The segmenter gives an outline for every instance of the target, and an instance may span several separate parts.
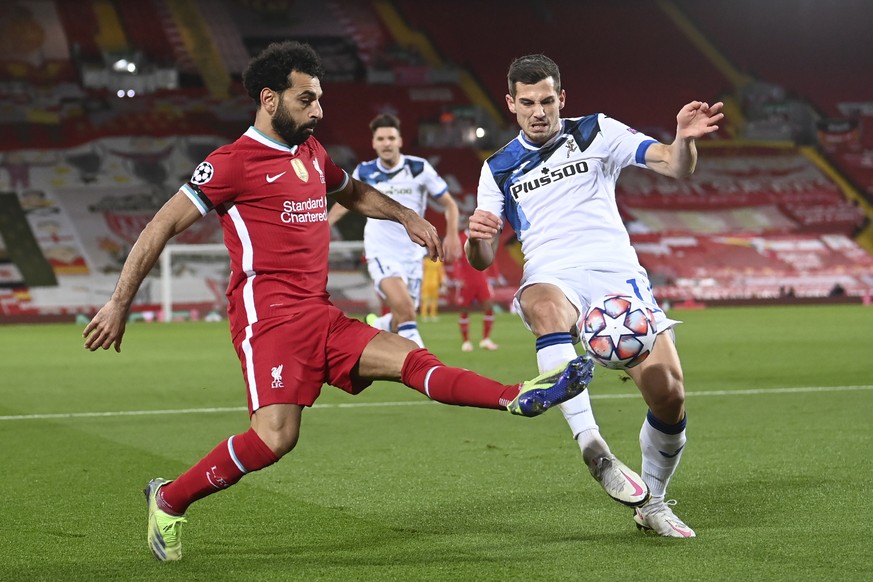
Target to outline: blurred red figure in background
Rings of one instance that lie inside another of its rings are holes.
[[[486,271],[480,271],[472,267],[465,256],[461,258],[450,265],[452,283],[455,290],[455,303],[460,309],[458,321],[462,340],[462,351],[470,353],[474,348],[469,336],[469,311],[477,302],[483,313],[483,321],[482,338],[479,343],[480,348],[488,350],[498,350],[498,345],[493,342],[490,337],[494,319],[494,291],[490,280],[499,279],[500,275],[495,261]],[[466,241],[468,234],[466,230],[461,234],[462,244]]]

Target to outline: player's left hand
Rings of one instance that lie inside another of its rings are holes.
[[[490,240],[499,233],[502,228],[502,220],[493,213],[477,208],[468,220],[468,226],[469,238],[472,240]]]
[[[411,240],[417,244],[426,248],[428,257],[432,260],[444,260],[444,252],[441,240],[435,227],[429,222],[415,213],[411,211],[407,214],[407,219],[403,223]]]
[[[677,138],[684,139],[696,139],[719,130],[718,123],[724,118],[722,101],[712,105],[699,101],[694,101],[685,105],[677,115]]]

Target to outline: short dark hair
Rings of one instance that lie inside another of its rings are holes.
[[[387,113],[383,113],[374,118],[368,126],[373,134],[378,128],[396,128],[400,133],[400,127],[401,123],[398,117],[392,114]]]
[[[323,77],[324,71],[320,58],[310,45],[295,41],[273,42],[250,61],[243,75],[243,83],[247,93],[256,103],[260,104],[260,92],[265,87],[280,92],[291,86],[290,74],[295,71],[319,78]]]
[[[560,93],[561,89],[560,71],[558,65],[549,58],[541,54],[533,54],[516,58],[511,64],[507,75],[509,94],[514,97],[516,93],[516,83],[519,82],[523,84],[533,85],[549,77],[553,78],[555,85],[556,92]]]

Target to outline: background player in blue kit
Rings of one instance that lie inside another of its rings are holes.
[[[508,220],[518,236],[525,259],[524,277],[513,301],[525,324],[535,334],[539,370],[550,369],[577,356],[574,344],[579,338],[578,322],[591,302],[611,292],[632,293],[653,306],[660,336],[651,356],[638,366],[627,370],[650,407],[640,433],[642,453],[642,479],[613,455],[600,433],[586,392],[561,406],[590,471],[612,498],[635,508],[634,519],[639,527],[669,537],[693,537],[696,533],[675,515],[665,501],[666,487],[677,467],[686,441],[683,372],[670,330],[676,322],[669,320],[654,300],[646,271],[641,267],[615,202],[615,184],[622,168],[631,165],[647,167],[667,176],[684,179],[694,171],[697,159],[695,140],[717,130],[723,104],[693,101],[682,107],[677,116],[677,134],[671,145],[662,144],[605,115],[597,114],[576,118],[560,118],[565,102],[558,66],[545,55],[529,55],[516,59],[509,68],[507,104],[522,129],[518,136],[486,160],[480,175],[477,209],[469,220],[470,237],[465,249],[471,264],[482,271],[492,263],[503,219]]]
[[[403,143],[400,131],[400,120],[392,114],[381,114],[371,121],[372,145],[378,157],[358,165],[353,172],[353,177],[371,185],[389,197],[424,217],[429,196],[444,208],[446,223],[446,235],[443,243],[446,262],[453,262],[461,256],[461,245],[458,233],[458,207],[448,190],[448,186],[426,159],[400,153]],[[364,229],[364,244],[368,270],[378,294],[388,305],[390,312],[378,318],[368,318],[368,323],[382,330],[395,332],[417,343],[422,348],[424,344],[416,323],[416,312],[419,305],[423,272],[422,249],[410,241],[401,226],[391,221],[369,218]],[[328,214],[328,221],[332,226],[349,211],[343,206],[338,204],[333,206]]]

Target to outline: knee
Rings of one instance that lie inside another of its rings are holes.
[[[267,428],[261,427],[256,428],[256,432],[261,439],[271,450],[276,456],[280,458],[293,450],[297,443],[299,438],[299,431],[298,427],[290,426],[284,426],[275,428],[271,427]]]
[[[563,332],[569,330],[571,324],[567,323],[566,312],[564,308],[553,301],[547,300],[541,300],[524,306],[525,315],[532,328],[533,333],[538,337],[542,335],[559,331]]]

